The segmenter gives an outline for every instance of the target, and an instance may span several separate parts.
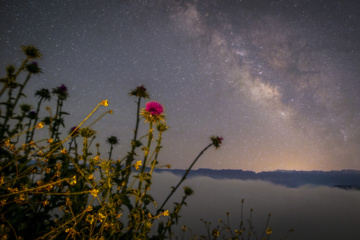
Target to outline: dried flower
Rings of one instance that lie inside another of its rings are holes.
[[[69,96],[67,91],[67,87],[63,84],[62,85],[58,87],[53,89],[52,92],[54,94],[58,95],[58,98],[61,100],[67,100],[65,99]]]
[[[212,142],[216,149],[219,148],[222,143],[223,138],[221,137],[216,136],[212,136],[211,138]]]
[[[40,98],[41,99],[49,101],[51,98],[50,91],[47,89],[43,88],[39,90],[38,89],[35,93],[35,96]]]
[[[168,126],[164,123],[160,123],[157,125],[157,129],[159,132],[163,132],[167,130],[168,128]]]
[[[80,135],[85,138],[89,138],[93,136],[96,132],[93,130],[87,127],[80,130]]]
[[[184,191],[185,195],[189,196],[193,194],[195,192],[189,187],[185,186],[184,189]]]
[[[22,46],[22,49],[26,56],[31,59],[37,59],[41,58],[41,54],[39,50],[33,46],[31,45],[27,45],[29,46]]]
[[[27,104],[24,104],[20,105],[20,108],[22,112],[26,113],[30,111],[32,107],[30,106],[32,105]]]
[[[30,111],[27,116],[29,119],[35,119],[37,114],[35,111]]]
[[[35,62],[32,62],[26,65],[26,68],[28,72],[32,74],[36,74],[41,73],[41,69],[38,66],[37,62],[33,61]]]
[[[146,88],[142,85],[140,86],[139,86],[133,90],[130,90],[132,91],[128,94],[131,96],[134,96],[146,98],[150,98],[149,94],[147,92]]]
[[[107,138],[106,142],[111,145],[117,145],[119,143],[119,139],[115,136],[110,136],[112,137]]]

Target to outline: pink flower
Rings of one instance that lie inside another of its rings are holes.
[[[164,107],[159,103],[155,101],[151,102],[148,102],[145,107],[145,111],[146,111],[152,114],[153,115],[159,115],[163,113],[164,111]]]

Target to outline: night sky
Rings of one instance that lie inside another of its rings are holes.
[[[107,0],[97,1],[75,0],[10,1],[0,0],[0,73],[4,78],[6,65],[13,64],[19,66],[24,57],[19,47],[31,44],[39,48],[44,56],[38,63],[44,73],[33,78],[26,92],[28,98],[22,102],[32,103],[35,109],[34,92],[41,88],[54,88],[64,83],[69,89],[70,98],[65,102],[65,110],[72,114],[65,117],[66,131],[81,122],[102,99],[109,99],[109,107],[100,109],[88,124],[103,112],[112,109],[114,114],[106,116],[92,127],[99,133],[96,141],[102,145],[102,157],[106,158],[108,149],[105,139],[113,134],[120,139],[120,144],[113,157],[118,158],[124,157],[130,148],[130,141],[135,125],[136,99],[128,95],[131,89],[143,84],[148,90],[152,99],[164,104],[169,130],[164,136],[164,148],[159,156],[160,165],[171,164],[173,168],[187,168],[195,157],[210,141],[209,136],[216,135],[224,137],[223,145],[218,151],[210,148],[194,168],[239,169],[258,171],[282,169],[316,170],[360,169],[360,2],[356,0],[287,0],[239,0],[179,1],[173,0],[123,1]],[[142,125],[144,135],[147,125]]]

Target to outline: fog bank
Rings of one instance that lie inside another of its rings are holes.
[[[306,186],[298,188],[289,188],[262,181],[226,180],[217,180],[206,177],[197,177],[186,180],[170,200],[165,209],[173,210],[173,202],[180,200],[183,193],[182,186],[190,186],[196,193],[187,199],[188,206],[182,209],[179,226],[174,233],[179,233],[182,225],[188,225],[196,235],[205,234],[205,228],[200,218],[211,221],[213,228],[217,226],[219,218],[226,221],[226,212],[229,211],[232,229],[237,228],[240,222],[241,206],[241,199],[245,199],[244,208],[244,222],[249,216],[250,208],[254,208],[253,217],[253,224],[258,236],[263,230],[268,214],[271,213],[270,226],[273,230],[272,239],[283,238],[292,227],[295,231],[286,238],[295,240],[306,239],[310,240],[321,239],[333,240],[344,239],[353,239],[359,234],[358,229],[360,221],[360,191],[339,189],[322,186]],[[170,191],[172,186],[176,185],[180,178],[171,173],[154,173],[151,193],[160,205]],[[191,236],[186,235],[185,239]]]

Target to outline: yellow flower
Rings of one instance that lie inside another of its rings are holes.
[[[169,216],[169,211],[167,210],[163,212],[163,216]]]
[[[139,169],[142,164],[141,160],[138,160],[135,165],[136,170],[140,170]]]
[[[212,235],[216,237],[220,236],[219,235],[219,231],[216,229],[215,228],[212,232]]]
[[[101,213],[98,213],[99,219],[101,223],[103,219],[107,217],[105,216]]]
[[[266,230],[266,234],[269,235],[272,233],[272,229],[271,228],[267,228]]]
[[[77,183],[76,179],[76,175],[74,175],[70,180],[70,185],[75,185]]]
[[[30,141],[29,145],[32,147],[36,147],[36,145],[34,141]]]
[[[106,107],[107,105],[108,107],[108,100],[103,100],[103,102],[102,100],[100,104]]]
[[[90,174],[88,178],[91,179],[95,179],[95,178],[92,173],[91,176]]]
[[[15,145],[11,144],[9,148],[10,151],[14,151],[15,149]]]
[[[5,146],[10,146],[11,145],[9,140],[8,140],[5,142]]]
[[[71,199],[67,197],[66,200],[66,204],[67,206],[71,206],[72,204],[71,200],[69,200]]]
[[[43,202],[43,206],[49,205],[49,200],[47,199]]]
[[[123,213],[120,213],[116,215],[116,218],[121,218],[122,214]]]
[[[64,147],[61,151],[62,154],[66,154],[67,152],[65,148]]]
[[[92,206],[88,206],[86,209],[86,211],[92,211],[93,209],[93,207]]]
[[[43,122],[39,122],[41,123],[37,124],[36,128],[39,129],[44,127],[44,123]]]
[[[50,143],[54,142],[53,141],[52,137],[51,139],[48,139],[49,144]]]
[[[90,191],[91,195],[94,195],[92,196],[97,197],[99,190],[93,189],[91,190]]]
[[[89,215],[91,214],[87,215],[86,220],[88,222],[91,224],[93,223],[94,219],[93,215]]]

